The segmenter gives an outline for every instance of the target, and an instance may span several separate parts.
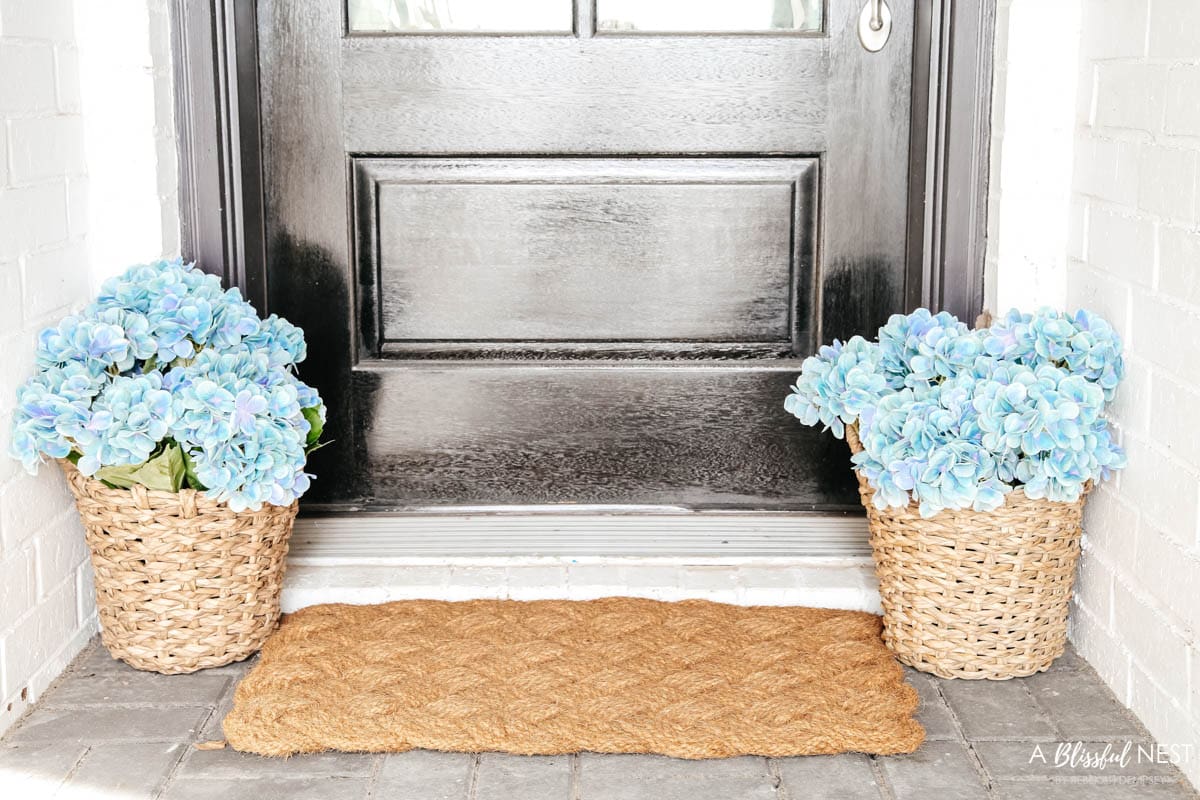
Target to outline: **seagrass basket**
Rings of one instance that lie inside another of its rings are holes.
[[[277,624],[285,555],[297,508],[265,505],[260,512],[236,512],[192,489],[173,493],[137,487],[116,490],[86,476],[66,460],[60,462],[76,499],[91,553],[102,642],[111,654],[136,668],[168,674],[186,673],[243,659],[256,652]]]
[[[885,643],[902,663],[940,677],[997,680],[1030,675],[1047,669],[1066,647],[1068,610],[1080,548],[1082,511],[1086,492],[1074,504],[1028,498],[1019,487],[1006,496],[1005,505],[991,512],[945,510],[925,520],[914,503],[902,508],[875,509],[873,490],[859,473],[859,492],[869,520],[870,538],[881,595]],[[846,439],[855,453],[863,449],[856,430],[848,426]]]

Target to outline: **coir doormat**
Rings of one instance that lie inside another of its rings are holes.
[[[590,601],[403,601],[374,606],[314,605],[289,616],[263,649],[261,660],[237,688],[234,708],[224,721],[225,736],[235,749],[269,756],[329,750],[380,752],[423,748],[449,751],[557,754],[581,751],[661,754],[691,759],[740,755],[783,756],[857,751],[879,754],[912,753],[924,739],[924,729],[912,718],[919,698],[880,639],[880,619],[869,613],[796,607],[740,607],[704,601],[665,602],[631,598],[610,598]]]

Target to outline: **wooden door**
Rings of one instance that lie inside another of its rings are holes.
[[[314,457],[315,498],[336,507],[380,510],[597,507],[609,509],[843,510],[857,506],[844,444],[794,422],[781,406],[801,359],[822,341],[871,329],[903,302],[912,31],[912,0],[891,0],[892,32],[882,51],[868,53],[858,37],[862,0],[760,0],[761,14],[721,15],[720,4],[640,0],[517,0],[485,4],[463,0],[260,0],[258,37],[270,308],[306,328],[311,352],[304,373],[327,397],[334,443]]]

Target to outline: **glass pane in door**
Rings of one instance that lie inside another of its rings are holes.
[[[635,33],[642,32],[665,33],[732,32],[813,32],[821,30],[823,0],[597,0],[597,31],[601,33]]]
[[[570,32],[573,28],[573,0],[431,0],[348,0],[348,27],[351,32],[374,33],[471,32]]]

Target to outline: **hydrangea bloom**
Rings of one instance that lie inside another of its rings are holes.
[[[867,409],[876,403],[887,389],[886,380],[879,370],[880,348],[860,337],[854,337],[844,344],[835,339],[832,345],[822,347],[817,356],[807,358],[802,364],[802,372],[785,403],[785,408],[806,424],[815,424],[820,420],[840,438],[844,435],[844,423],[852,423]]]
[[[980,430],[969,389],[946,384],[920,397],[910,389],[903,389],[885,398],[862,425],[860,436],[864,449],[853,457],[853,461],[877,490],[873,501],[878,508],[907,505],[912,500],[918,502],[922,516],[930,516],[945,508],[991,510],[1002,504],[1009,488],[999,478],[999,457],[980,443]]]
[[[971,332],[951,316],[919,310],[910,315],[894,315],[880,331],[878,345],[856,338],[852,357],[836,342],[805,362],[785,408],[806,424],[822,423],[841,438],[845,425],[856,425],[864,449],[851,460],[875,490],[874,504],[881,509],[916,502],[923,517],[945,509],[993,510],[1003,504],[1005,495],[1019,484],[1029,497],[1074,502],[1089,482],[1103,480],[1125,465],[1125,456],[1114,441],[1102,413],[1123,374],[1120,338],[1106,322],[1083,309],[1070,317],[1046,308],[1033,315],[1012,311],[989,328]]]
[[[223,290],[219,279],[177,261],[133,266],[122,275],[105,282],[98,297],[78,315],[69,316],[39,335],[36,356],[37,374],[20,387],[13,422],[12,453],[33,473],[44,456],[73,459],[84,474],[115,481],[123,468],[143,464],[171,450],[187,468],[186,482],[236,510],[257,509],[264,503],[288,505],[308,489],[310,477],[304,471],[307,454],[315,445],[326,416],[319,394],[296,377],[294,368],[306,355],[303,331],[273,314],[264,321],[236,289]]]
[[[1035,314],[1023,314],[1014,308],[982,333],[985,351],[992,356],[1036,367],[1047,363],[1062,367],[1095,383],[1103,390],[1106,401],[1111,401],[1116,388],[1124,374],[1121,339],[1112,327],[1100,317],[1082,309],[1070,317],[1048,308],[1043,308]]]
[[[103,466],[138,464],[148,459],[163,438],[167,436],[174,418],[170,393],[162,390],[162,375],[156,371],[141,375],[117,375],[102,390],[92,403],[86,423],[71,433],[76,448],[82,455],[76,464],[84,474],[93,475]]]
[[[960,353],[961,346],[957,342],[968,333],[967,327],[945,311],[934,315],[922,308],[909,315],[893,314],[878,333],[881,366],[891,388],[898,389],[904,386],[919,387],[922,382],[928,382],[947,370],[946,361],[958,362],[973,359],[974,355]]]

